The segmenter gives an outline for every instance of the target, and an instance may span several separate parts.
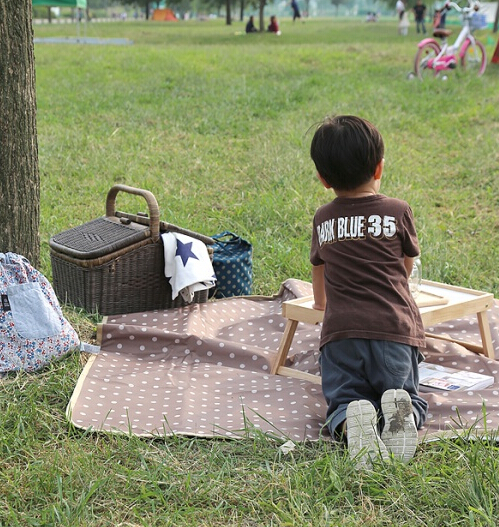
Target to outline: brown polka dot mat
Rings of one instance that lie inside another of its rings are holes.
[[[254,430],[295,441],[316,440],[322,435],[328,437],[324,424],[326,408],[320,385],[297,379],[269,374],[270,366],[278,348],[286,322],[281,315],[281,302],[312,294],[311,283],[289,278],[274,297],[237,297],[180,308],[107,317],[102,329],[101,352],[90,358],[81,375],[67,409],[68,419],[79,428],[152,437],[176,434],[190,436],[239,438]],[[449,392],[421,387],[421,391],[431,406],[425,428],[420,431],[421,440],[439,432],[471,427],[490,430],[499,428],[499,362],[474,353],[455,343],[428,337],[425,353],[426,361],[494,376],[495,383],[484,390]],[[299,323],[286,366],[319,375],[317,360],[320,326]],[[477,344],[481,343],[477,319],[471,316],[427,328],[430,333]],[[488,314],[494,347],[499,358],[499,305],[496,301]]]

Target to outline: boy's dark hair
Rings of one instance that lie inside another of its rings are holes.
[[[351,115],[328,116],[318,127],[311,142],[310,154],[320,176],[334,189],[345,191],[352,190],[369,181],[373,176],[377,166],[382,160],[384,156],[384,145],[382,137],[378,130],[367,120]]]

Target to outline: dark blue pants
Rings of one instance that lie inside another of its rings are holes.
[[[421,28],[423,33],[426,33],[425,22],[424,24],[424,19],[420,20],[416,20],[417,32],[418,33],[420,33],[420,26]]]
[[[346,419],[346,408],[351,401],[364,399],[369,400],[380,414],[382,394],[389,389],[405,389],[409,394],[412,401],[416,425],[420,429],[425,422],[428,410],[428,403],[418,395],[419,373],[418,366],[420,354],[418,348],[394,342],[362,339],[346,339],[327,343],[321,349],[320,361],[322,380],[322,389],[328,406],[327,415],[327,424],[333,438],[338,434],[337,428]]]

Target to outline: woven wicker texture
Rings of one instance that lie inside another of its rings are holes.
[[[138,225],[130,226],[114,221],[106,217],[101,217],[84,224],[55,235],[51,240],[51,246],[54,250],[62,252],[75,258],[91,259],[100,257],[130,245],[145,238],[150,235],[147,226]]]
[[[184,306],[185,302],[180,295],[173,302],[171,287],[164,275],[164,251],[160,234],[171,231],[180,232],[207,243],[213,243],[212,239],[203,235],[159,221],[159,210],[156,200],[150,192],[117,184],[109,191],[106,204],[106,216],[89,222],[54,236],[50,241],[54,289],[60,302],[71,304],[91,312],[97,312],[103,315],[121,314]],[[116,196],[119,191],[141,195],[147,200],[150,218],[116,211],[114,207]],[[208,290],[195,292],[194,303],[207,302]],[[206,248],[212,259],[213,250]]]

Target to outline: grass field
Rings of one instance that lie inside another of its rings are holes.
[[[41,201],[42,272],[51,277],[48,243],[50,236],[104,214],[105,194],[115,182],[152,190],[160,204],[161,218],[207,235],[230,229],[251,241],[254,248],[254,293],[274,294],[283,280],[292,277],[311,280],[308,259],[311,219],[316,208],[332,197],[318,183],[308,152],[312,126],[329,113],[356,113],[374,122],[384,136],[386,160],[382,191],[412,203],[422,247],[423,277],[499,294],[498,145],[499,119],[499,65],[490,64],[483,78],[473,78],[458,70],[449,73],[448,80],[408,81],[418,39],[413,27],[407,38],[398,37],[395,20],[370,24],[341,20],[309,20],[303,25],[282,19],[282,37],[267,34],[243,35],[243,23],[226,26],[221,21],[177,23],[135,22],[87,25],[88,37],[133,39],[131,46],[52,44],[35,44]],[[69,428],[64,412],[83,364],[75,354],[36,375],[20,375],[0,390],[0,526],[331,526],[496,526],[499,516],[499,456],[495,441],[468,441],[468,435],[422,446],[411,465],[381,464],[374,473],[358,473],[344,453],[325,442],[301,445],[291,454],[283,455],[274,441],[257,434],[241,441],[211,441],[178,437],[155,441],[87,433]],[[35,26],[35,37],[76,36],[74,25]],[[68,309],[66,313],[85,338],[90,338],[96,319]],[[118,195],[119,209],[131,212],[145,209],[140,198]],[[485,30],[480,35],[491,57],[498,37]]]

